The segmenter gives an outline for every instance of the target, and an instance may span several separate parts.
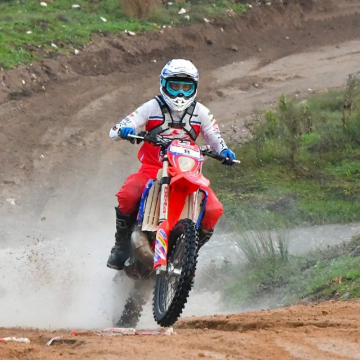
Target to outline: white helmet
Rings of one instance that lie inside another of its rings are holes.
[[[167,105],[174,111],[183,111],[189,107],[194,100],[197,94],[197,89],[199,81],[199,74],[197,69],[191,61],[180,59],[175,59],[168,62],[162,70],[160,76],[160,91],[163,98]]]

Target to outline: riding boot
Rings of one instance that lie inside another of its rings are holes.
[[[199,235],[198,248],[198,252],[203,245],[209,241],[214,232],[214,229],[212,229],[208,231],[202,228],[204,227],[200,226],[199,229]]]
[[[136,221],[133,216],[124,215],[116,206],[116,223],[115,244],[112,249],[107,263],[107,267],[116,270],[123,270],[125,261],[129,258],[130,254],[131,246],[131,234]]]

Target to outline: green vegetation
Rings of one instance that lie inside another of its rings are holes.
[[[254,262],[249,262],[247,255],[244,264],[233,265],[227,272],[228,281],[223,292],[225,301],[229,305],[239,305],[243,306],[259,299],[264,299],[268,297],[276,299],[272,306],[283,305],[289,305],[300,300],[311,301],[328,300],[334,298],[346,299],[360,297],[360,236],[355,236],[350,243],[344,243],[338,246],[312,252],[303,257],[297,256],[289,256],[280,258],[275,252]],[[240,247],[243,240],[239,239]]]
[[[247,144],[234,150],[243,164],[224,169],[220,163],[208,162],[205,167],[204,172],[211,180],[213,188],[225,206],[226,219],[222,220],[224,225],[240,231],[248,229],[265,229],[277,227],[331,223],[343,223],[360,220],[360,83],[358,74],[350,77],[345,90],[333,90],[300,102],[281,97],[277,109],[268,111],[264,114],[264,121],[253,128],[253,137]]]
[[[245,256],[245,262],[234,266],[234,277],[229,283],[225,291],[226,297],[226,302],[231,304],[240,302],[245,303],[262,297],[273,292],[274,288],[278,289],[284,286],[295,269],[290,259],[288,252],[288,240],[287,233],[283,231],[276,232],[272,231],[249,231],[241,234],[241,237],[237,239],[237,244]]]
[[[222,224],[238,232],[237,244],[245,258],[243,262],[236,264],[226,264],[216,268],[213,263],[202,282],[217,284],[222,286],[225,304],[245,307],[261,299],[271,306],[291,304],[300,300],[307,301],[327,300],[333,298],[355,298],[360,296],[360,236],[354,237],[351,242],[325,249],[314,251],[303,256],[289,255],[287,228],[292,226],[331,223],[343,223],[360,220],[360,73],[349,76],[345,89],[333,90],[302,101],[288,100],[285,96],[281,96],[278,107],[264,113],[264,121],[254,127],[252,139],[235,151],[243,163],[239,166],[225,169],[215,162],[207,162],[204,173],[212,180],[212,185],[225,207],[226,219]]]
[[[0,3],[0,68],[9,68],[16,65],[33,61],[39,58],[52,57],[57,54],[64,54],[70,51],[88,44],[92,33],[116,33],[124,30],[133,31],[143,31],[160,28],[165,25],[175,26],[192,22],[202,21],[206,18],[220,17],[237,13],[243,13],[248,7],[231,0],[201,0],[189,2],[173,2],[172,6],[164,5],[160,0],[81,0],[77,1],[63,0],[56,0],[49,2],[47,6],[40,6],[40,0],[11,0]],[[180,8],[186,8],[186,14],[178,15]],[[72,5],[79,5],[81,8],[72,8]]]

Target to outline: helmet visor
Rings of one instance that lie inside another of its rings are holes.
[[[169,80],[166,84],[166,89],[168,93],[175,97],[179,96],[180,94],[185,97],[190,97],[194,94],[196,90],[196,86],[194,82],[189,81],[185,81]]]

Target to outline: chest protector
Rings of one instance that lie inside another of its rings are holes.
[[[157,135],[172,128],[182,128],[191,138],[194,142],[196,139],[196,133],[194,129],[191,125],[190,121],[193,115],[196,104],[195,100],[186,110],[184,114],[179,122],[174,122],[168,107],[159,94],[155,98],[159,105],[164,119],[162,123],[156,127],[152,129],[149,133],[155,135]]]

